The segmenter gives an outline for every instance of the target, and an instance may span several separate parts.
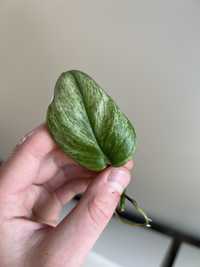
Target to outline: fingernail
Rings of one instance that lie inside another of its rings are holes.
[[[32,131],[28,133],[22,138],[21,139],[18,143],[18,145],[20,145],[24,143],[27,139],[28,137],[32,136],[35,131],[36,130],[32,130]]]
[[[129,184],[130,180],[130,174],[126,169],[120,168],[112,168],[111,172],[108,178],[108,182],[110,186],[112,192],[117,192],[121,194],[127,186]]]
[[[32,130],[26,134],[25,135],[18,143],[17,145],[21,145],[22,144],[30,137],[39,129],[42,127],[42,124],[40,125],[36,128]]]

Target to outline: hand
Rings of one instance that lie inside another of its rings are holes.
[[[100,173],[89,171],[80,166],[61,152],[53,141],[48,132],[45,125],[42,125],[26,136],[18,146],[8,160],[4,163],[0,169],[0,267],[80,267],[88,253],[112,216],[114,212],[122,192],[128,184],[130,180],[130,170],[133,165],[132,161],[128,162],[125,166],[118,168],[108,168],[104,171]],[[58,222],[60,211],[64,205],[77,194],[83,192],[85,192],[81,200],[77,205],[62,222]]]

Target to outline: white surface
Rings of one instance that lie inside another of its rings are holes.
[[[133,227],[122,223],[119,220],[113,219],[108,226],[98,242],[94,248],[94,251],[119,264],[124,267],[160,267],[166,253],[170,244],[170,239],[153,231],[149,229],[145,229],[137,227]]]
[[[154,215],[165,222],[184,230],[190,231],[199,235],[200,215],[199,209],[200,197],[199,191],[200,185],[200,166],[199,162],[200,154],[200,125],[199,121],[200,107],[200,77],[199,73],[200,53],[200,1],[194,0],[171,0],[167,1],[151,0],[86,0],[82,1],[78,0],[69,1],[63,0],[29,0],[0,0],[0,7],[0,156],[5,158],[20,137],[45,118],[46,108],[51,98],[55,82],[58,76],[62,71],[73,68],[83,69],[93,76],[114,98],[135,125],[138,137],[138,147],[136,155],[136,166],[134,183],[128,189],[149,213]]]
[[[150,229],[135,227],[130,226],[123,223],[117,219],[113,218],[98,241],[92,251],[102,256],[106,261],[114,263],[112,264],[117,264],[122,267],[160,267],[163,260],[166,254],[171,243],[171,239],[155,232]],[[62,217],[69,212],[69,211],[73,206],[72,202],[65,207],[65,211],[63,211]],[[103,262],[102,263],[102,267],[104,267]],[[90,256],[88,260],[90,262]],[[94,258],[96,257],[92,257],[91,260]],[[101,260],[101,257],[98,259]]]
[[[84,263],[83,267],[122,267],[118,265],[113,263],[105,258],[94,252],[91,252],[88,257],[85,264]]]
[[[189,245],[182,245],[180,250],[177,256],[177,258],[175,262],[174,267],[199,267],[200,265],[200,249],[197,248]]]

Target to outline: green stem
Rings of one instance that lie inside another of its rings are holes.
[[[119,210],[120,212],[124,212],[125,210],[126,202],[125,204],[126,199],[125,195],[126,191],[125,189],[123,193],[121,196],[119,206]]]
[[[143,209],[139,207],[138,203],[133,199],[127,195],[126,196],[126,192],[124,191],[121,197],[118,209],[117,208],[116,212],[122,222],[130,225],[143,226],[150,227],[151,225],[150,224],[152,221],[146,214]],[[126,219],[122,217],[122,214],[125,210],[126,199],[134,206],[136,210],[144,219],[144,223],[131,222]]]

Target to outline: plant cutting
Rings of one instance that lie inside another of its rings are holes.
[[[48,108],[47,115],[47,122],[48,128],[53,138],[61,149],[65,153],[81,165],[90,170],[95,171],[101,171],[110,165],[117,167],[121,166],[131,159],[135,151],[136,145],[136,134],[134,128],[128,119],[119,108],[112,98],[88,75],[81,71],[75,70],[71,70],[61,74],[56,83],[54,93],[53,99]],[[137,202],[131,198],[124,192],[122,195],[117,212],[119,216],[125,209],[125,201],[127,200],[131,202],[139,213],[143,215],[145,221],[144,225],[149,226],[150,219],[146,215],[141,208],[139,208]]]

